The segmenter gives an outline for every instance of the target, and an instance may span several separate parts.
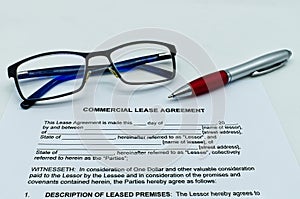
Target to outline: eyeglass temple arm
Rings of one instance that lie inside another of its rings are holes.
[[[158,54],[151,55],[135,58],[131,59],[122,61],[115,63],[115,66],[120,73],[129,71],[130,70],[135,67],[140,66],[139,69],[147,71],[167,78],[171,76],[172,76],[173,73],[168,71],[168,70],[161,69],[150,65],[145,66],[144,64],[169,59],[173,57],[169,54],[161,53]]]
[[[50,90],[57,85],[66,81],[73,80],[82,76],[77,75],[80,70],[81,66],[78,65],[76,66],[59,67],[48,69],[37,69],[39,70],[26,71],[26,73],[18,75],[18,79],[22,79],[34,77],[49,76],[56,75],[60,75],[51,80],[32,94],[28,99],[39,98],[41,97]],[[156,56],[156,59],[151,59],[151,57],[155,55],[151,55],[143,57],[135,58],[116,63],[115,65],[119,64],[118,69],[121,72],[125,72],[139,65],[147,63],[161,60],[170,58],[171,55]],[[166,70],[157,68],[150,65],[145,66],[141,66],[140,68],[145,70],[149,72],[152,72],[165,77],[169,77],[173,74]],[[23,109],[27,109],[34,105],[36,101],[34,100],[25,100],[20,104]],[[100,65],[96,66],[91,66],[88,70],[95,71],[100,71],[104,69],[106,70],[103,72],[108,72],[107,65]]]
[[[69,75],[61,75],[51,80],[44,85],[35,92],[30,96],[29,95],[28,99],[40,98],[50,90],[59,84],[67,81],[72,80],[79,78],[77,75],[67,74]],[[164,74],[161,76],[164,76],[169,77],[172,73],[163,69],[156,68],[150,65],[145,66],[145,65],[139,67],[149,72],[153,72],[153,70],[159,70],[160,74]],[[31,100],[25,100],[21,103],[21,107],[24,109],[27,109],[31,107],[37,101]],[[105,70],[105,72],[110,72],[109,70]],[[74,73],[77,74],[77,73],[78,72]]]
[[[64,75],[58,76],[51,80],[41,87],[31,95],[27,98],[30,99],[34,99],[42,97],[45,94],[54,87],[59,84],[70,80],[73,80],[79,77],[78,76],[77,74],[75,75]],[[24,100],[20,105],[23,109],[27,109],[34,105],[36,101],[34,100]]]
[[[73,75],[76,73],[80,72],[82,65],[74,65],[72,66],[66,66],[51,68],[33,70],[25,71],[20,71],[20,74],[18,74],[18,79],[23,79],[37,77],[49,76],[66,75]],[[171,55],[162,55],[157,54],[153,55],[150,55],[131,59],[122,61],[115,63],[115,65],[118,69],[119,72],[126,72],[140,65],[153,62],[171,58]],[[96,65],[92,66],[89,66],[88,69],[89,70],[93,72],[101,71],[103,73],[103,70],[105,70],[104,72],[109,72],[108,67],[110,66],[106,65]],[[163,69],[159,70],[148,70],[144,67],[140,68],[143,69],[149,72],[151,72],[164,77],[169,77],[169,75],[168,71]],[[152,67],[154,66],[150,66],[150,68]]]

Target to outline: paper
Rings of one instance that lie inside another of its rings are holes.
[[[183,100],[168,100],[166,95],[183,83],[177,80],[159,87],[126,87],[116,81],[110,82],[105,78],[90,80],[86,89],[71,100],[69,99],[59,103],[38,104],[26,111],[19,108],[19,100],[14,94],[1,121],[0,131],[2,136],[1,151],[1,187],[0,198],[31,198],[35,199],[46,198],[262,198],[266,199],[299,198],[298,189],[300,182],[299,167],[291,151],[278,121],[260,84],[253,80],[243,80],[207,95]],[[92,87],[96,84],[102,86]]]

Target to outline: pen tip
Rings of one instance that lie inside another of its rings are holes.
[[[175,96],[172,94],[167,97],[169,98],[173,98]]]
[[[292,54],[293,53],[289,50],[287,50],[289,55],[290,58]]]

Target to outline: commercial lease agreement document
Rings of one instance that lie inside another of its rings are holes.
[[[157,87],[124,88],[116,82],[108,83],[103,79],[98,89],[87,89],[73,99],[60,102],[50,102],[50,104],[38,104],[27,110],[20,110],[17,96],[13,96],[2,119],[0,128],[1,136],[1,185],[0,198],[30,198],[34,199],[49,198],[218,198],[249,198],[266,199],[299,198],[299,187],[300,183],[299,166],[294,158],[283,132],[261,85],[257,82],[244,80],[228,86],[225,90],[218,90],[208,95],[178,100],[168,100],[166,96],[183,82],[173,83]]]

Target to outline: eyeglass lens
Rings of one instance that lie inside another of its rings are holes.
[[[20,65],[17,70],[17,77],[20,89],[23,95],[27,99],[38,99],[56,96],[65,94],[79,89],[83,82],[85,71],[85,59],[79,55],[67,54],[55,54],[53,55],[44,56],[34,59],[30,60]]]
[[[168,80],[172,78],[174,73],[173,68],[173,63],[170,51],[167,47],[161,45],[144,43],[146,44],[139,44],[127,46],[116,50],[111,54],[111,58],[116,68],[125,82],[135,84],[151,83],[160,82]]]

